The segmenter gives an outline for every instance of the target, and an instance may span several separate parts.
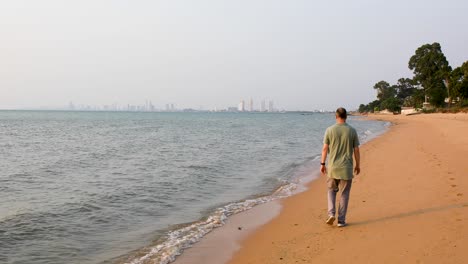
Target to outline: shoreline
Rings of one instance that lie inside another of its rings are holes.
[[[348,226],[344,228],[330,227],[324,223],[326,215],[325,177],[321,177],[317,180],[310,183],[307,191],[287,198],[282,201],[283,208],[280,214],[241,241],[240,250],[235,253],[229,264],[260,263],[341,263],[343,256],[355,263],[393,263],[397,262],[412,263],[462,263],[468,255],[462,249],[468,240],[468,231],[463,226],[463,222],[468,220],[468,202],[463,193],[468,184],[463,177],[468,168],[463,156],[468,152],[468,137],[463,137],[468,131],[468,114],[430,114],[428,115],[400,116],[370,115],[367,119],[382,120],[393,123],[387,133],[368,142],[361,147],[362,173],[355,177],[348,214]]]
[[[284,200],[308,190],[308,186],[319,178],[319,173],[308,173],[298,177],[294,183],[295,187],[288,196],[281,196],[257,205],[249,209],[232,215],[227,218],[224,225],[214,229],[190,247],[185,249],[172,263],[175,264],[216,264],[227,263],[232,257],[241,247],[242,241],[255,233],[258,229],[267,224],[274,219],[281,213],[283,206],[283,200]],[[284,185],[267,197],[275,197],[275,193],[280,192],[282,188],[289,185]],[[318,171],[319,167],[311,166],[307,168],[312,168]]]
[[[320,167],[318,166],[308,166],[307,172],[297,177],[294,183],[296,187],[289,195],[277,198],[255,206],[245,211],[229,216],[224,225],[213,230],[189,248],[184,249],[182,254],[177,257],[172,263],[177,264],[195,264],[199,263],[208,264],[215,264],[228,263],[232,257],[241,247],[244,240],[254,234],[260,228],[269,223],[282,213],[283,205],[284,201],[309,190],[314,183],[322,178],[319,171]],[[363,140],[362,145],[366,144],[388,132],[389,128],[387,128],[368,138]],[[377,121],[388,122],[385,120],[379,120]],[[315,160],[310,162],[313,164]]]

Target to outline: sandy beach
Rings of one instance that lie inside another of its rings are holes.
[[[468,114],[429,114],[409,116],[372,116],[368,118],[390,120],[393,124],[389,131],[382,136],[362,146],[361,151],[361,174],[354,179],[347,219],[349,225],[344,228],[324,224],[326,216],[326,196],[325,175],[309,184],[307,191],[283,200],[281,213],[267,224],[260,227],[242,240],[240,248],[231,259],[230,264],[265,263],[357,263],[466,263],[468,236],[468,191]]]

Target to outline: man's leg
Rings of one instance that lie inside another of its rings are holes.
[[[346,222],[346,216],[349,200],[351,187],[352,185],[352,180],[340,180],[338,186],[341,193],[341,196],[338,208],[338,224],[345,224]]]
[[[331,178],[328,178],[327,180],[328,192],[328,214],[329,218],[331,216],[335,217],[336,211],[335,205],[336,201],[336,197],[338,190],[339,192],[338,186],[337,184],[339,180]],[[332,224],[334,220],[333,218],[333,221],[330,223],[328,224]]]

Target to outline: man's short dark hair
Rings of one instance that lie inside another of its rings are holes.
[[[347,117],[347,112],[345,108],[341,107],[337,109],[336,112],[336,116],[341,118],[342,119],[346,119]]]

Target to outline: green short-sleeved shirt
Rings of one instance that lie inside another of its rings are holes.
[[[329,144],[328,153],[328,165],[327,169],[328,173],[328,177],[338,179],[349,180],[353,178],[353,158],[354,148],[359,146],[359,139],[356,130],[352,127],[345,123],[341,124],[336,124],[327,128],[324,138],[324,144]]]

